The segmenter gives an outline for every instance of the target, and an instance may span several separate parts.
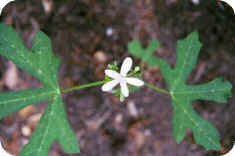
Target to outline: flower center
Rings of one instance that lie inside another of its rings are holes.
[[[121,83],[126,83],[126,77],[125,77],[121,75],[116,79]]]

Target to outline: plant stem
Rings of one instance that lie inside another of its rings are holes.
[[[149,83],[145,82],[145,86],[146,86],[158,92],[169,95],[169,92],[168,91],[157,86]]]
[[[68,88],[62,89],[62,91],[60,92],[64,93],[73,92],[71,91],[79,90],[92,87],[101,85],[107,82],[107,80],[102,80],[104,81],[98,81],[86,84],[75,86]]]
[[[62,93],[66,93],[79,90],[92,87],[98,86],[103,84],[107,82],[107,80],[102,80],[104,81],[99,81],[93,82],[86,84],[75,86],[68,88],[66,88],[61,90]],[[145,82],[145,86],[146,86],[158,92],[169,95],[169,92],[166,90],[152,84]]]

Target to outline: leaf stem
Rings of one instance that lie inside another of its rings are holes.
[[[158,92],[169,95],[169,92],[166,90],[157,86],[150,83],[145,82],[145,86],[146,86]]]
[[[75,86],[68,88],[62,89],[62,91],[60,92],[64,93],[73,92],[71,91],[79,90],[92,87],[101,85],[107,82],[107,80],[102,80],[104,81],[99,81],[93,82],[86,84]]]

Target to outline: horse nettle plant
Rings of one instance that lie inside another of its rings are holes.
[[[20,68],[26,71],[40,81],[43,84],[41,88],[18,91],[14,91],[0,94],[0,117],[2,118],[10,113],[15,112],[33,103],[38,103],[43,101],[47,101],[48,105],[41,118],[37,128],[32,135],[28,143],[24,146],[19,155],[22,156],[47,156],[51,146],[56,140],[67,154],[71,154],[80,152],[76,136],[70,126],[65,112],[62,98],[62,94],[91,87],[103,85],[100,90],[110,92],[119,96],[122,102],[130,93],[137,91],[143,85],[159,92],[170,96],[172,100],[173,112],[173,133],[177,143],[181,142],[184,138],[186,129],[191,128],[196,142],[208,149],[220,150],[219,134],[215,127],[207,121],[201,118],[194,110],[190,102],[197,100],[208,100],[223,103],[227,102],[227,98],[231,95],[231,84],[222,78],[217,78],[205,84],[195,85],[186,85],[186,80],[196,63],[198,55],[200,50],[201,44],[198,39],[198,33],[194,32],[189,35],[183,40],[177,41],[177,60],[174,68],[171,68],[169,64],[160,58],[153,56],[154,51],[159,47],[158,41],[154,38],[147,48],[143,48],[138,40],[134,40],[128,44],[129,52],[151,66],[159,66],[166,81],[168,90],[164,89],[152,84],[140,80],[141,76],[141,70],[138,66],[131,70],[132,64],[132,59],[128,57],[124,61],[119,74],[119,68],[116,63],[108,65],[108,69],[105,70],[106,77],[105,80],[93,82],[64,89],[60,88],[57,75],[60,62],[58,58],[53,54],[50,40],[43,32],[39,31],[35,36],[31,50],[27,49],[16,31],[8,25],[0,24],[0,54],[13,62]],[[114,89],[119,83],[121,88]],[[128,84],[136,86],[129,86]]]

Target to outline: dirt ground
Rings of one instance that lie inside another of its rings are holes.
[[[103,79],[105,69],[107,64],[115,60],[121,61],[128,55],[127,48],[127,43],[133,39],[139,39],[146,45],[151,38],[158,38],[162,46],[155,54],[166,59],[173,65],[175,61],[175,46],[177,40],[183,38],[192,31],[199,30],[200,39],[203,44],[197,65],[187,82],[196,84],[206,82],[216,77],[221,76],[235,84],[235,45],[235,17],[231,8],[223,3],[212,0],[205,1],[201,0],[199,4],[194,4],[189,0],[160,0],[156,1],[146,0],[135,1],[131,0],[105,0],[101,1],[95,0],[16,0],[16,2],[9,4],[4,10],[1,17],[2,22],[13,25],[23,38],[26,46],[30,48],[32,39],[39,28],[51,37],[54,51],[61,59],[61,64],[59,76],[61,86],[65,88],[73,85],[85,83]],[[170,98],[146,88],[130,96],[124,103],[120,103],[117,97],[101,92],[100,87],[95,88],[78,91],[64,95],[64,99],[69,120],[79,140],[81,149],[81,156],[216,156],[230,149],[235,138],[235,98],[230,98],[227,105],[204,101],[195,102],[194,107],[202,116],[212,122],[218,129],[221,135],[221,143],[224,148],[220,151],[208,151],[196,144],[190,131],[182,143],[178,144],[173,140],[171,123],[172,111]],[[38,122],[46,104],[46,103],[32,105],[18,112],[11,114],[0,121],[0,138],[7,150],[16,155],[29,139]],[[0,56],[0,91],[16,90],[41,86],[39,82],[23,71],[17,68],[6,59]],[[144,80],[165,87],[164,81],[158,68],[150,68],[145,65]],[[67,156],[56,143],[50,151],[50,156]],[[13,74],[14,79],[9,81],[8,76]],[[135,59],[135,63],[139,63],[139,59]]]

